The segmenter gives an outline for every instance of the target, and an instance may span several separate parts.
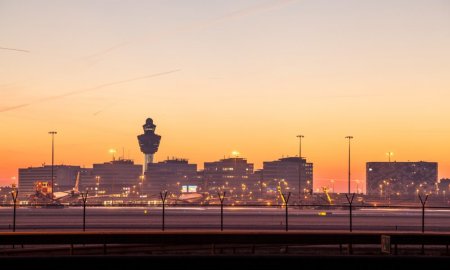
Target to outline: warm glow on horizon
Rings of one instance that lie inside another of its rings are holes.
[[[131,4],[126,1],[23,1],[3,0],[0,5],[0,30],[2,34],[0,48],[0,150],[2,154],[0,165],[0,185],[17,181],[18,168],[51,164],[51,138],[47,132],[55,129],[55,164],[67,164],[87,167],[117,158],[115,151],[139,164],[144,162],[136,137],[140,134],[146,118],[151,117],[156,125],[156,133],[162,136],[159,150],[155,155],[155,162],[165,160],[167,156],[183,157],[203,168],[203,162],[216,161],[228,155],[245,158],[259,170],[264,161],[276,160],[284,156],[299,156],[299,131],[306,137],[302,142],[302,156],[314,164],[314,189],[326,187],[330,190],[347,191],[348,134],[354,137],[351,141],[351,188],[365,191],[365,163],[371,161],[439,161],[439,178],[450,177],[450,133],[448,104],[450,99],[450,5],[449,1],[394,1],[382,0],[360,1],[258,1],[138,1]]]

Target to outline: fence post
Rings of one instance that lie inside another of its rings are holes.
[[[346,193],[345,195],[349,204],[349,227],[351,233],[352,231],[352,205],[355,195],[355,193],[353,193],[351,197],[351,199]],[[349,254],[353,254],[352,243],[352,239],[350,236],[350,242],[348,246],[349,248]]]
[[[346,193],[345,195],[347,200],[349,204],[349,229],[351,233],[352,231],[352,204],[354,199],[355,193],[353,193],[351,199]]]
[[[424,233],[425,227],[425,207],[428,197],[428,196],[427,194],[423,200],[420,194],[418,195],[422,206],[422,233]]]
[[[218,194],[221,205],[221,231],[223,231],[223,203],[225,198],[226,192],[225,190],[222,194],[219,191]]]
[[[422,233],[424,233],[425,229],[425,207],[428,197],[428,195],[427,194],[423,200],[420,194],[418,195],[422,206]],[[422,254],[425,254],[425,250],[423,242],[422,245],[422,251],[421,249]]]
[[[166,230],[165,229],[165,203],[167,195],[167,191],[163,191],[165,192],[160,192],[160,196],[162,201],[162,231]]]
[[[288,202],[290,198],[291,194],[291,192],[289,192],[287,198],[282,192],[281,195],[282,196],[285,208],[285,230],[288,231]]]
[[[13,201],[13,232],[15,232],[16,224],[16,205],[18,193],[19,192],[15,187],[14,189],[11,193]]]
[[[87,189],[85,193],[81,192],[82,199],[83,203],[83,231],[85,231],[86,227],[86,204],[87,200],[88,192]]]

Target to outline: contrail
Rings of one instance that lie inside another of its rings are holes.
[[[4,47],[0,47],[0,49],[5,50],[9,50],[23,52],[30,53],[30,51],[21,49],[9,48]]]
[[[169,33],[166,33],[161,36],[157,37],[154,41],[158,41],[165,37],[170,37],[182,33],[187,33],[207,28],[219,23],[225,22],[229,20],[236,19],[249,16],[255,14],[273,9],[279,8],[285,5],[299,1],[297,0],[276,0],[268,3],[264,3],[234,11],[217,18],[212,19],[204,22],[199,22],[184,26]],[[118,44],[101,51],[95,53],[88,56],[84,57],[85,60],[94,59],[103,55],[105,55],[120,48],[124,47],[130,44],[132,42],[123,42]],[[96,60],[95,59],[93,63],[95,64]]]
[[[0,108],[0,112],[4,112],[18,109],[24,107],[31,105],[30,103],[24,103],[26,104],[22,104],[8,107]]]
[[[87,92],[93,91],[104,88],[120,84],[128,83],[134,81],[142,80],[150,78],[162,76],[181,71],[180,69],[172,70],[153,74],[139,77],[132,78],[124,80],[107,83],[102,84],[97,86],[81,90],[73,91],[56,96],[52,96],[40,99],[30,103],[22,104],[14,106],[3,108],[0,109],[0,113],[3,112],[10,111],[25,107],[34,104],[43,102],[62,98]]]
[[[278,0],[273,2],[265,3],[261,4],[247,8],[242,9],[225,15],[221,17],[215,19],[208,22],[204,23],[204,26],[208,26],[217,23],[225,21],[232,19],[244,17],[249,16],[256,13],[262,12],[281,7],[282,6],[298,1],[299,0]]]
[[[114,103],[111,103],[105,106],[99,110],[93,113],[93,116],[96,116],[102,112],[109,107],[113,106],[118,103],[116,102],[112,102]]]
[[[59,95],[45,98],[39,100],[39,102],[57,99],[65,97],[82,93],[97,90],[102,88],[109,87],[115,85],[122,84],[134,81],[157,77],[181,71],[180,69],[176,69],[174,70],[158,73],[153,74],[145,76],[137,77],[120,81],[113,82],[109,83],[105,83],[91,88],[80,90],[74,91]]]

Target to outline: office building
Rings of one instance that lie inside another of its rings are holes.
[[[450,195],[450,178],[441,178],[437,184],[437,193],[443,195]]]
[[[228,194],[234,196],[248,194],[250,191],[250,187],[255,183],[251,183],[253,174],[254,164],[248,163],[245,158],[234,157],[232,158],[227,158],[214,162],[204,162],[203,181],[204,188],[211,193],[215,194],[219,191],[228,191]]]
[[[366,162],[366,183],[368,195],[377,195],[390,197],[392,195],[403,196],[401,195],[410,196],[420,194],[429,194],[435,192],[435,185],[438,179],[438,162],[428,162],[420,161],[418,162]]]
[[[35,193],[35,185],[37,181],[44,182],[48,182],[49,186],[51,186],[52,165],[44,165],[40,167],[19,168],[19,177],[18,181],[19,199],[25,200],[31,195]],[[61,191],[72,190],[75,185],[77,175],[81,168],[80,166],[60,165],[54,165],[54,177],[53,190],[54,192]]]
[[[92,178],[93,183],[98,184],[98,188],[105,191],[107,195],[108,194],[116,194],[129,193],[131,188],[135,188],[139,186],[140,179],[142,178],[142,165],[134,164],[133,160],[125,159],[120,159],[98,164],[93,164],[92,175],[95,178]]]
[[[301,181],[300,186],[302,190],[302,193],[311,193],[313,186],[313,163],[308,163],[303,157],[301,160],[297,157],[284,157],[286,158],[281,158],[275,161],[271,161],[263,162],[263,168],[262,177],[264,185],[268,190],[275,191],[280,186],[284,190],[288,190],[298,194],[299,182],[299,166],[301,169]]]
[[[187,159],[182,159],[172,158],[174,159],[169,159],[156,163],[149,163],[147,171],[145,174],[145,179],[143,180],[144,190],[149,196],[158,198],[160,192],[165,190],[172,194],[179,194],[182,192],[196,192],[199,185],[197,175],[197,164],[189,164]]]

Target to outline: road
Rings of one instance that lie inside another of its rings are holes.
[[[162,207],[87,207],[86,212],[86,230],[91,231],[120,230],[161,230],[162,224]],[[421,231],[422,221],[422,213],[420,209],[354,209],[353,214],[353,231]],[[81,207],[58,208],[54,209],[44,208],[27,208],[21,207],[17,209],[16,222],[16,231],[72,230],[82,229],[83,211]],[[285,208],[230,207],[224,209],[224,230],[285,230]],[[289,230],[349,230],[349,211],[344,209],[327,210],[297,209],[290,208],[288,218]],[[220,207],[166,207],[165,214],[165,230],[195,229],[206,230],[220,230]],[[425,231],[450,232],[450,210],[438,210],[434,209],[425,211]],[[0,231],[10,231],[13,223],[13,210],[9,207],[1,207],[0,212]]]

